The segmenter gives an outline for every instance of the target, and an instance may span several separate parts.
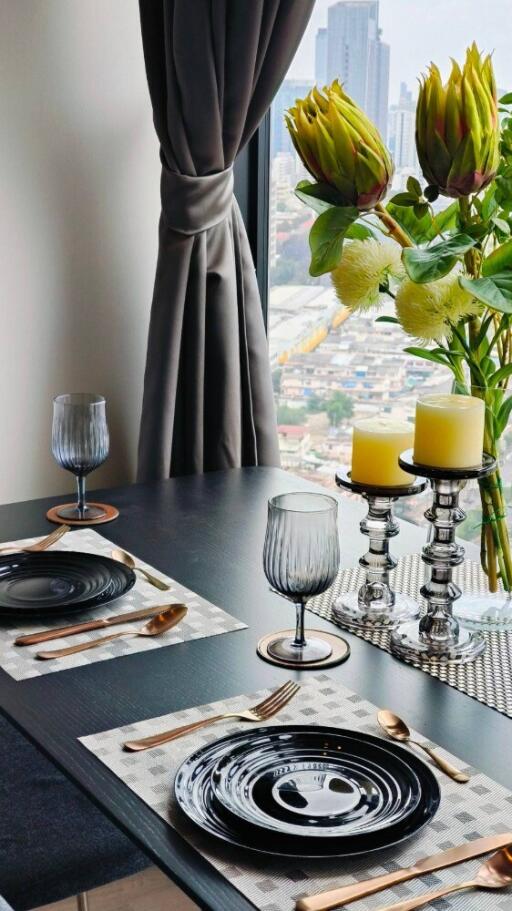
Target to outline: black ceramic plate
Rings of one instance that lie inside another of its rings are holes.
[[[132,588],[136,580],[134,572],[120,563],[102,555],[67,551],[54,551],[45,553],[23,553],[0,557],[0,615],[21,617],[62,614],[77,611],[85,611],[91,608],[108,603],[124,594]]]
[[[400,747],[370,735],[324,727],[294,726],[284,726],[253,729],[229,735],[196,751],[179,767],[175,780],[175,795],[181,810],[201,829],[233,845],[260,852],[297,857],[309,857],[350,856],[388,848],[414,835],[434,817],[440,803],[440,790],[434,775],[422,760]],[[211,787],[212,775],[221,759],[252,739],[273,733],[301,735],[313,731],[330,739],[342,733],[363,743],[371,743],[386,750],[388,756],[397,757],[410,767],[419,781],[420,797],[417,807],[409,815],[386,828],[369,833],[359,831],[336,837],[300,836],[267,830],[263,840],[261,830],[225,811],[215,798]]]
[[[413,768],[376,738],[372,741],[362,740],[353,734],[339,731],[328,735],[314,727],[305,731],[285,733],[280,729],[265,730],[219,761],[212,775],[212,788],[214,796],[223,809],[232,815],[236,826],[238,818],[266,830],[306,837],[338,837],[360,832],[367,834],[392,826],[413,813],[421,800],[421,785]]]

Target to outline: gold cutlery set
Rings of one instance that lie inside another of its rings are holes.
[[[127,636],[155,637],[163,634],[179,623],[187,613],[187,607],[183,604],[172,604],[165,609],[161,606],[153,610],[158,612],[141,628],[134,628],[108,635],[76,645],[59,649],[37,652],[36,657],[42,660],[54,659],[68,656],[97,647],[101,646],[108,642]],[[114,619],[119,623],[125,623],[127,619],[126,614]]]
[[[512,833],[508,832],[479,839],[430,857],[422,859],[411,867],[396,871],[353,884],[300,899],[296,904],[296,911],[331,911],[398,884],[406,882],[429,873],[435,872],[480,856],[491,851],[497,851],[479,869],[475,878],[466,882],[441,888],[433,892],[391,905],[381,907],[376,911],[411,911],[439,898],[464,889],[479,888],[497,889],[512,884]]]

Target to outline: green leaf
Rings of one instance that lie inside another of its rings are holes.
[[[503,271],[503,270],[512,268],[512,240],[509,240],[494,250],[484,261],[482,265],[482,275],[489,276]]]
[[[499,99],[499,103],[502,104],[508,105],[512,104],[512,92],[508,93],[507,93],[500,98]]]
[[[406,184],[407,191],[412,195],[418,198],[422,196],[422,189],[419,181],[412,175],[408,177]]]
[[[509,364],[500,368],[488,378],[489,386],[495,387],[503,380],[508,378],[512,373],[512,364]]]
[[[468,236],[473,238],[476,240],[480,240],[484,237],[490,233],[491,229],[489,225],[485,223],[474,223],[464,227],[464,231]]]
[[[402,192],[397,194],[392,198],[391,202],[395,205],[405,207],[411,207],[415,205],[418,201],[416,196],[406,192]]]
[[[441,233],[455,228],[457,224],[458,212],[458,205],[456,201],[440,212],[436,213],[434,220],[429,212],[419,220],[411,207],[397,206],[391,200],[386,206],[387,210],[405,231],[412,241],[417,244],[427,242],[433,239]]]
[[[345,234],[346,239],[350,239],[365,240],[369,238],[373,238],[375,235],[374,231],[361,221],[358,221],[351,224],[348,228]]]
[[[503,403],[500,408],[496,417],[495,423],[498,436],[502,435],[508,423],[512,408],[512,396],[509,396]]]
[[[495,187],[492,183],[491,186],[487,189],[484,197],[482,201],[481,215],[484,220],[490,219],[497,211],[499,207],[495,197]]]
[[[406,347],[403,352],[449,367],[449,363],[445,357],[433,351],[418,347]]]
[[[317,218],[310,231],[309,239],[311,254],[310,275],[316,277],[331,271],[339,265],[343,243],[348,228],[359,216],[359,210],[355,207],[331,207]]]
[[[422,202],[424,203],[417,203],[414,207],[414,212],[417,218],[420,219],[427,215],[429,211],[429,207],[428,203]]]
[[[375,321],[376,322],[386,323],[399,324],[399,321],[396,317],[383,315],[376,318]]]
[[[329,185],[324,183],[314,183],[306,179],[299,182],[295,189],[295,194],[300,200],[319,214],[334,206],[342,206],[343,202],[339,194],[336,189]]]
[[[508,270],[493,275],[472,280],[462,276],[459,280],[460,285],[478,300],[495,310],[504,313],[512,313],[512,270]]]
[[[458,357],[463,359],[465,356],[463,351],[457,351],[449,350],[442,348],[436,348],[432,349],[433,353],[437,353],[445,356],[449,359]]]
[[[477,350],[486,338],[489,328],[494,317],[494,314],[491,313],[483,320],[479,331],[474,342],[474,348]]]
[[[404,248],[402,258],[407,273],[411,280],[417,283],[424,283],[437,280],[448,274],[456,264],[459,256],[465,253],[474,246],[475,240],[464,234],[458,234],[450,238],[427,247],[421,247]]]
[[[488,378],[492,376],[494,372],[496,364],[494,360],[490,357],[486,355],[480,361],[480,368],[484,376]]]
[[[506,235],[510,235],[510,227],[507,221],[500,217],[495,216],[491,219],[496,229],[502,233]]]

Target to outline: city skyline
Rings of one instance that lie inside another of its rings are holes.
[[[509,28],[504,27],[512,22],[510,0],[493,0],[489,15],[483,16],[480,0],[407,0],[380,0],[380,23],[383,41],[391,45],[390,78],[390,99],[395,102],[399,96],[401,82],[406,82],[411,89],[433,59],[447,76],[451,57],[461,60],[465,57],[465,49],[476,39],[482,51],[493,53],[493,61],[498,85],[505,91],[512,91],[512,57],[509,46]],[[287,78],[299,78],[313,83],[315,79],[315,42],[318,29],[327,26],[327,10],[335,0],[316,0],[309,24],[298,51],[288,71]]]

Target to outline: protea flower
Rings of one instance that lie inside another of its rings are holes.
[[[499,128],[496,87],[491,57],[483,58],[474,42],[468,50],[463,70],[454,60],[449,80],[444,86],[438,66],[431,64],[428,74],[421,80],[416,115],[416,141],[419,161],[425,178],[444,195],[457,198],[470,195],[486,187],[495,176],[499,161]]]
[[[345,93],[339,81],[335,80],[332,85],[320,91],[315,86],[304,99],[297,99],[296,104],[285,114],[286,124],[296,150],[307,169],[317,182],[336,189],[340,206],[355,206],[361,210],[372,209],[385,194],[393,173],[391,158],[377,129],[350,97]]]

